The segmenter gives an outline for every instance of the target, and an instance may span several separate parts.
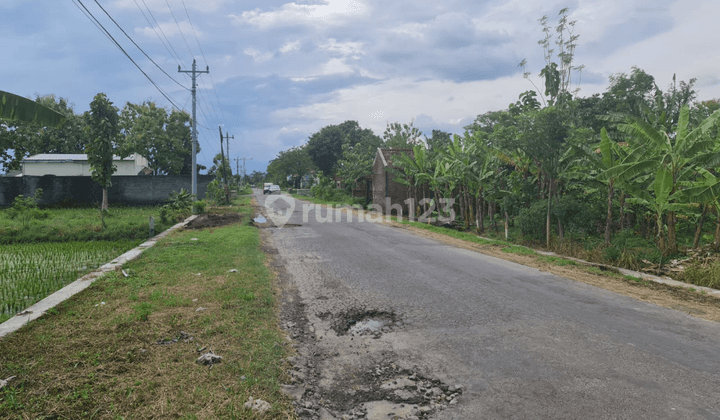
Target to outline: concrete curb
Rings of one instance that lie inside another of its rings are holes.
[[[632,276],[637,278],[676,287],[692,288],[701,291],[705,291],[706,293],[720,297],[720,290],[678,281],[667,277],[662,277],[627,269],[611,266],[604,264],[590,262],[575,258],[560,255],[553,252],[534,250],[532,250],[539,254],[549,256],[555,256],[580,263],[584,265],[597,267],[603,269],[608,269],[624,275]]]
[[[160,240],[172,232],[184,226],[197,217],[197,215],[193,215],[184,220],[136,247],[128,251],[94,271],[87,274],[38,302],[17,315],[0,324],[0,338],[10,334],[16,331],[31,321],[40,317],[53,307],[66,300],[90,286],[93,282],[100,278],[106,273],[114,270],[121,266],[125,263],[138,257],[147,249],[153,246]]]

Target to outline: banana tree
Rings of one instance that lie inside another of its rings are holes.
[[[689,197],[685,194],[680,195],[681,186],[695,179],[699,168],[710,168],[720,164],[720,148],[715,140],[706,135],[720,117],[720,112],[716,112],[708,117],[693,130],[689,130],[689,106],[684,106],[681,110],[675,132],[663,131],[640,119],[630,117],[630,123],[620,125],[618,129],[625,134],[633,149],[621,163],[601,174],[602,179],[609,179],[615,177],[622,179],[635,179],[638,175],[650,173],[650,185],[641,186],[636,183],[628,183],[632,187],[627,190],[635,197],[635,202],[648,202],[656,213],[658,228],[658,239],[663,252],[677,252],[677,243],[675,221],[675,213],[680,207],[674,205]],[[662,233],[663,229],[662,218],[667,217],[667,230],[668,242],[666,248]],[[652,200],[648,199],[649,191],[655,192],[655,196]]]
[[[582,141],[572,145],[568,152],[579,166],[576,171],[568,173],[567,176],[571,177],[579,177],[591,182],[596,181],[606,186],[608,190],[607,201],[607,212],[604,237],[606,246],[610,246],[613,211],[613,202],[617,187],[621,180],[616,176],[612,176],[608,178],[601,178],[599,174],[612,168],[621,163],[623,158],[627,155],[627,151],[616,142],[611,140],[604,126],[600,133],[600,143],[594,148],[586,146]],[[586,173],[590,170],[591,174]]]
[[[0,91],[0,119],[16,120],[35,123],[45,126],[57,126],[65,120],[66,116],[36,102],[8,92]]]
[[[422,190],[423,199],[425,194],[425,187],[430,179],[430,174],[432,166],[427,149],[422,145],[417,145],[413,147],[413,155],[411,156],[404,154],[394,156],[393,160],[393,164],[402,170],[390,169],[396,177],[393,180],[407,186],[414,193],[412,194],[414,201],[411,205],[420,205],[420,201],[418,201],[418,191]],[[412,211],[417,210],[413,207]]]

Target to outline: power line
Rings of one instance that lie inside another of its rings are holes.
[[[159,23],[155,18],[154,16],[145,2],[145,0],[141,0],[143,3],[146,9],[150,15],[160,31],[170,47],[175,54],[176,60],[180,66],[181,62],[182,64],[182,60],[172,45],[172,44],[162,29],[162,28]],[[154,30],[154,27],[151,23],[151,28],[152,26]]]
[[[194,60],[194,55],[191,50],[184,35],[171,7],[168,1],[169,0],[165,0],[166,3],[174,20],[183,39],[190,53]],[[206,61],[206,65],[207,67],[207,63]]]
[[[85,10],[82,9],[75,1],[76,0],[72,0],[74,5],[87,17],[88,17],[91,21],[98,29],[102,31],[102,28],[94,21],[92,19]],[[103,32],[107,39],[112,41],[112,40],[108,35]]]
[[[180,109],[175,103],[142,69],[112,36],[109,32],[95,17],[87,8],[82,2],[82,0],[76,0],[95,22],[99,25],[101,29],[121,51],[156,88],[175,108]]]
[[[192,23],[189,13],[185,4],[184,0],[182,0],[183,8],[184,8],[189,22],[197,43],[202,55],[207,67],[208,63],[203,50],[200,44],[199,39]],[[222,115],[224,121],[225,119],[224,112],[220,103],[219,97],[218,97],[214,82],[212,78],[212,74],[208,74],[211,80],[212,87],[218,104],[218,106],[221,110]]]
[[[153,30],[157,37],[170,55],[173,60],[176,61],[176,64],[181,65],[181,63],[173,54],[168,46],[162,38],[150,20],[140,6],[137,0],[133,0],[136,5],[143,16],[152,30]]]
[[[176,80],[171,76],[163,69],[151,58],[148,55],[125,31],[112,17],[101,5],[98,0],[94,0],[95,2],[100,8],[108,17],[121,31],[149,60],[169,78],[177,84],[187,90],[189,89]]]

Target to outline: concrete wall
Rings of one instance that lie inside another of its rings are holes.
[[[57,155],[56,158],[43,160],[43,156],[54,156],[52,155],[36,155],[23,161],[22,174],[28,176],[42,176],[46,175],[65,176],[91,176],[92,170],[91,166],[86,159],[70,158],[66,160],[56,160],[63,156],[87,156],[85,155]],[[138,154],[133,154],[121,160],[119,157],[115,156],[113,162],[116,167],[115,176],[136,176],[144,168],[148,166],[148,162],[146,158]]]
[[[39,162],[27,161],[23,163],[23,174],[26,176],[42,176],[46,175],[65,176],[91,176],[91,165],[86,161],[62,162]],[[130,160],[116,161],[113,162],[117,169],[114,175],[119,176],[135,176],[147,165],[138,166],[135,159]]]
[[[43,197],[39,204],[44,205],[77,206],[86,206],[99,205],[102,199],[102,188],[88,176],[48,176],[0,177],[0,206],[10,206],[17,195],[32,196],[37,188],[43,188]],[[172,192],[184,188],[189,191],[191,187],[191,176],[112,176],[112,187],[108,190],[110,207],[114,204],[137,205],[150,205],[163,203]],[[198,175],[198,199],[204,199],[207,190],[207,186],[215,177],[210,175]]]

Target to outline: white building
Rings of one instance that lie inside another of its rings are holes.
[[[27,158],[22,161],[22,174],[25,176],[41,176],[45,175],[68,176],[91,176],[91,168],[86,154],[39,154]],[[136,176],[142,173],[148,174],[153,172],[147,167],[148,163],[147,159],[138,154],[132,154],[122,160],[119,156],[113,156],[113,163],[117,169],[113,176]]]

